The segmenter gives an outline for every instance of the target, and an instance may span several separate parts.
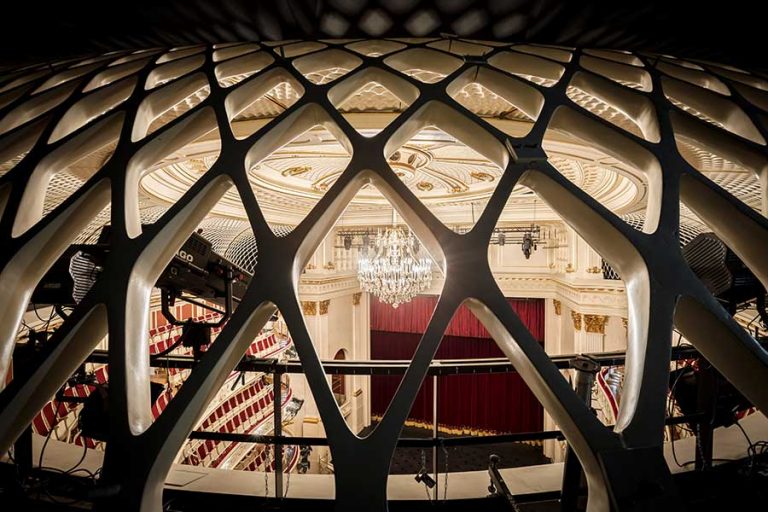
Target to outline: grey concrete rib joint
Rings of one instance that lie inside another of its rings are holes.
[[[386,481],[396,441],[451,316],[466,301],[566,436],[584,466],[589,485],[589,511],[628,510],[629,501],[666,511],[677,498],[661,452],[672,325],[676,325],[726,377],[764,412],[768,409],[768,355],[715,301],[682,260],[677,242],[681,203],[691,210],[737,253],[768,287],[768,175],[765,118],[768,84],[757,75],[705,62],[695,66],[667,56],[644,56],[616,51],[426,39],[415,41],[335,41],[237,45],[119,53],[106,59],[13,69],[0,79],[0,382],[6,382],[19,324],[34,288],[56,259],[86,230],[112,224],[112,249],[102,277],[53,337],[58,346],[32,374],[12,381],[0,394],[0,451],[4,452],[105,333],[110,345],[111,428],[116,440],[108,444],[102,479],[121,488],[110,510],[160,512],[163,484],[176,454],[219,387],[276,307],[286,319],[327,434],[335,467],[337,511],[387,511]],[[378,189],[416,233],[444,273],[445,283],[435,313],[396,395],[376,431],[362,440],[351,432],[339,411],[300,311],[297,290],[301,270],[359,190],[370,183]],[[515,185],[527,185],[623,275],[628,295],[630,328],[626,387],[616,430],[606,429],[588,410],[507,304],[487,264],[487,248],[494,228]],[[152,286],[167,262],[223,196],[232,192],[240,199],[259,250],[253,280],[237,310],[165,412],[154,422],[150,413],[148,351],[144,332]],[[504,171],[473,231],[459,236],[442,223],[389,166],[388,159],[422,129],[438,127]],[[248,175],[272,153],[318,125],[326,129],[349,156],[349,162],[307,215],[288,235],[279,237],[269,227]],[[648,190],[643,227],[635,229],[560,173],[541,146],[552,133],[564,134],[638,171]],[[154,223],[143,223],[140,180],[200,140],[219,151],[209,166]],[[757,211],[692,165],[690,154],[722,158],[747,170],[760,180],[763,212]],[[359,131],[344,103],[372,82],[400,103],[379,130]],[[473,83],[483,87],[515,107],[528,124],[523,135],[502,122],[476,114],[456,97]],[[112,145],[114,150],[72,185],[72,193],[54,207],[47,203],[52,181],[71,165]],[[266,103],[274,114],[244,121],[244,112]],[[264,101],[267,92],[279,89],[284,99]],[[659,495],[637,495],[653,485]]]

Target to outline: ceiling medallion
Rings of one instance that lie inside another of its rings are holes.
[[[432,265],[429,257],[419,257],[419,243],[410,231],[394,226],[383,231],[378,230],[374,243],[373,254],[365,246],[358,262],[358,277],[362,290],[373,294],[383,302],[390,304],[396,309],[401,303],[408,302],[416,295],[429,287],[432,280]]]
[[[404,181],[408,181],[415,178],[417,171],[424,168],[433,161],[433,156],[430,152],[414,146],[404,145],[389,157],[389,163],[395,173]]]

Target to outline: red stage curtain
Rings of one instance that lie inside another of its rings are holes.
[[[517,373],[445,376],[438,379],[438,423],[444,427],[493,432],[521,432],[542,430],[543,426],[542,407]],[[436,297],[418,297],[415,301],[401,305],[397,310],[372,300],[371,313],[371,359],[400,360],[411,360],[436,303]],[[476,336],[485,329],[466,307],[462,307],[455,316],[442,340],[436,356],[437,359],[464,359],[505,357],[486,331],[484,336]],[[544,301],[539,299],[529,300],[510,299],[510,304],[537,340],[543,341]],[[401,381],[401,376],[373,376],[372,381],[371,412],[379,416],[384,413]],[[408,418],[418,423],[432,424],[432,379],[428,377],[422,385]],[[409,331],[422,325],[421,331]],[[400,330],[392,332],[381,327]]]
[[[370,317],[371,331],[415,333],[424,333],[437,303],[437,296],[417,296],[412,301],[402,304],[396,309],[371,297]],[[543,341],[544,333],[544,301],[540,299],[517,299],[509,298],[509,304],[536,340]],[[456,312],[445,334],[451,336],[490,338],[489,334],[483,325],[465,305],[461,305]]]

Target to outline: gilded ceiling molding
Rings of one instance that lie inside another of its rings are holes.
[[[575,330],[580,331],[582,326],[582,314],[574,311],[571,311],[571,316]]]
[[[317,314],[317,302],[313,301],[301,301],[302,311],[305,316],[313,316]]]
[[[589,333],[605,334],[605,328],[607,321],[609,317],[606,315],[600,315],[587,314],[583,315],[585,327],[585,331]]]
[[[326,315],[328,312],[329,307],[330,303],[330,299],[326,299],[328,300],[323,300],[319,302],[319,314],[322,315]]]

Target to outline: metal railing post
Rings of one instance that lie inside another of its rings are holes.
[[[703,414],[703,418],[697,423],[696,432],[695,469],[700,470],[706,469],[712,466],[714,437],[714,427],[717,411],[717,400],[718,376],[715,369],[711,366],[705,366],[699,373],[696,402],[698,412]]]
[[[274,402],[273,400],[274,412],[273,416],[274,422],[274,429],[273,434],[275,438],[274,453],[275,492],[276,498],[283,498],[283,444],[280,438],[282,435],[282,372],[276,368],[273,372],[273,384]]]
[[[564,462],[561,501],[561,510],[565,512],[577,511],[578,499],[581,493],[583,472],[581,464],[569,444],[566,453]],[[592,390],[595,380],[595,376],[600,367],[599,363],[589,356],[581,355],[571,360],[570,367],[576,370],[575,384],[578,397],[586,403],[591,410]]]
[[[438,429],[438,378],[436,374],[433,378],[433,438],[436,440],[439,434]],[[438,465],[438,452],[437,447],[435,444],[432,448],[433,466],[433,471],[435,482],[439,482],[438,477],[439,472]],[[433,498],[436,502],[438,498],[440,485],[436,485],[433,489]]]

